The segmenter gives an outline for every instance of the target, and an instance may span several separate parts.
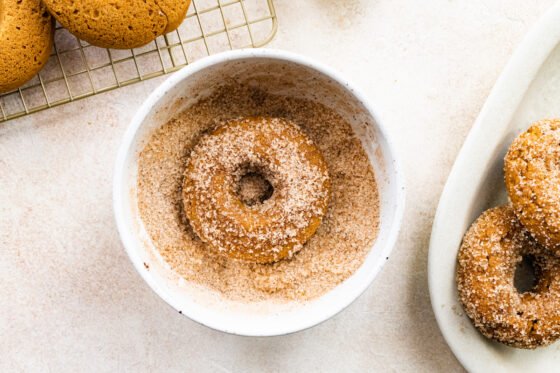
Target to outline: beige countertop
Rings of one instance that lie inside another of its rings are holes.
[[[116,151],[126,126],[143,100],[165,78],[159,78],[15,120],[0,124],[0,357],[0,371],[129,371],[133,372],[176,371],[256,372],[261,371],[462,371],[441,336],[431,310],[427,286],[427,255],[430,230],[439,195],[459,148],[498,76],[522,36],[555,1],[491,0],[458,1],[454,0],[275,0],[279,21],[279,32],[270,46],[307,54],[340,70],[368,94],[395,141],[405,167],[408,190],[405,222],[392,256],[368,291],[346,310],[318,327],[292,335],[272,338],[246,338],[222,334],[199,325],[178,314],[147,287],[128,261],[118,237],[111,209],[111,178]]]

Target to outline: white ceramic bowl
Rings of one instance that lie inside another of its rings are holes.
[[[283,51],[260,49],[228,52],[204,58],[175,73],[153,92],[140,108],[125,134],[117,159],[113,187],[114,211],[119,232],[127,252],[137,271],[156,293],[179,312],[206,326],[229,333],[253,336],[267,336],[291,333],[313,326],[331,317],[346,307],[367,288],[388,258],[397,237],[403,215],[405,196],[403,177],[394,150],[383,126],[363,95],[336,72],[307,58]],[[178,113],[212,92],[224,79],[234,79],[256,85],[272,93],[309,98],[333,108],[350,122],[366,150],[376,175],[381,201],[381,223],[378,237],[364,263],[354,275],[320,298],[303,303],[282,304],[277,302],[242,303],[228,300],[211,291],[185,281],[178,277],[157,254],[139,218],[136,197],[138,155],[152,132]]]

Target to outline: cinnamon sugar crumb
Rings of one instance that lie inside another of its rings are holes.
[[[374,173],[364,150],[347,122],[334,111],[320,104],[307,100],[271,95],[247,86],[236,85],[225,87],[186,110],[154,133],[140,155],[138,177],[138,200],[140,216],[155,246],[165,261],[180,275],[187,280],[207,287],[230,299],[248,301],[271,300],[308,300],[323,295],[349,277],[360,267],[377,235],[379,227],[379,197]],[[234,118],[256,116],[279,117],[296,123],[321,151],[329,169],[332,195],[328,210],[320,227],[299,252],[290,259],[271,264],[256,264],[233,259],[209,249],[194,233],[184,217],[182,199],[183,174],[191,151],[203,134]]]

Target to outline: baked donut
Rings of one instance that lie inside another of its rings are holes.
[[[535,123],[526,131],[514,140],[505,158],[505,182],[508,193],[518,218],[538,242],[560,255],[560,120],[544,120]]]
[[[0,93],[4,93],[19,87],[29,80],[44,66],[48,59],[53,45],[54,29],[53,20],[40,0],[0,0]]]
[[[191,0],[48,0],[43,0],[49,10],[60,24],[78,37],[93,45],[106,48],[125,49],[138,47],[146,44],[155,39],[159,36],[174,30],[179,26],[184,18]]]
[[[530,349],[551,344],[560,337],[560,258],[551,253],[536,242],[518,220],[511,206],[502,206],[485,211],[473,224],[465,235],[458,257],[457,278],[459,297],[467,314],[473,322],[475,327],[485,336],[513,347]],[[532,258],[535,275],[534,288],[522,293],[517,290],[514,284],[514,278],[517,265],[522,261],[523,257]]]
[[[209,134],[204,135],[192,151],[186,165],[182,194],[185,214],[193,229],[200,239],[212,248],[235,258],[258,263],[269,263],[288,258],[301,249],[304,243],[316,232],[327,210],[330,197],[330,180],[327,166],[321,153],[308,137],[294,124],[286,120],[277,118],[254,117],[228,121]],[[271,193],[257,183],[251,182],[257,187],[248,189],[265,191],[261,199],[253,204],[240,195],[240,184],[246,176],[252,177],[259,176],[271,185]]]

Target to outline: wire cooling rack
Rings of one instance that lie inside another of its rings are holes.
[[[200,58],[226,50],[264,46],[273,38],[277,29],[276,15],[272,0],[193,0],[184,21],[178,29],[166,35],[158,37],[155,41],[143,47],[130,50],[119,50],[98,48],[78,39],[57,24],[53,51],[45,67],[31,80],[17,90],[0,95],[0,122],[15,118],[152,78],[175,71]]]

